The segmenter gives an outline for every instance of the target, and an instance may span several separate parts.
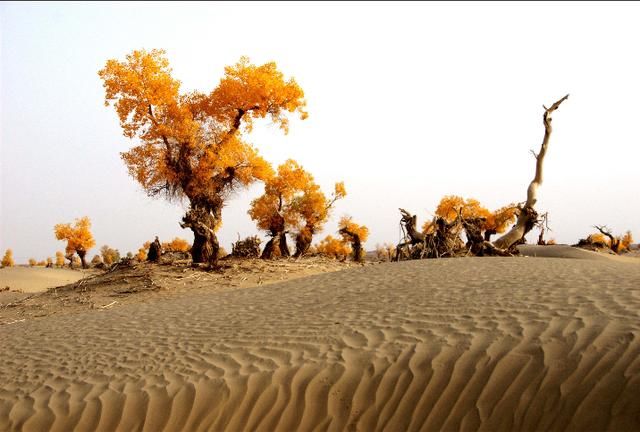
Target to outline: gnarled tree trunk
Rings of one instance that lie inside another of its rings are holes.
[[[191,249],[192,260],[194,264],[205,263],[212,267],[217,266],[219,245],[215,231],[221,216],[221,205],[213,205],[210,203],[200,203],[192,201],[190,208],[185,215],[180,226],[183,228],[190,228],[194,234],[194,242]]]
[[[307,253],[311,245],[314,231],[313,227],[309,227],[307,224],[296,236],[296,248],[295,252],[293,256],[296,258],[300,257]]]
[[[280,251],[280,256],[289,258],[290,254],[286,238],[285,223],[284,217],[278,213],[271,220],[270,234],[272,238],[267,243],[261,255],[261,259],[269,259],[273,258],[276,249]]]
[[[357,262],[360,262],[364,261],[364,257],[361,240],[358,234],[354,233],[350,231],[346,228],[342,228],[338,232],[348,238],[352,246],[353,260]]]
[[[80,249],[76,251],[79,257],[80,257],[82,268],[84,269],[88,268],[88,267],[85,260],[86,252],[86,250]]]
[[[543,122],[545,129],[544,137],[541,146],[540,152],[534,155],[536,159],[536,169],[534,178],[531,182],[527,190],[527,200],[523,207],[520,209],[516,223],[512,229],[493,243],[494,246],[500,249],[507,250],[524,241],[525,235],[534,227],[538,220],[538,214],[534,208],[537,198],[537,191],[543,180],[543,164],[552,130],[552,120],[551,115],[568,96],[568,94],[556,102],[549,108],[544,107]]]

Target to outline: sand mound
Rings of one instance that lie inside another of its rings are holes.
[[[93,271],[51,268],[37,267],[8,267],[0,269],[0,288],[4,288],[8,286],[11,290],[19,290],[26,293],[40,292],[53,287],[64,285],[75,282],[93,273]]]
[[[640,430],[640,288],[640,266],[615,261],[541,258],[462,258],[391,263],[318,275],[271,285],[216,293],[202,293],[97,311],[55,316],[0,327],[0,430],[231,430],[364,430]]]

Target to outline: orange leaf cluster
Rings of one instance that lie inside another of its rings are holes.
[[[478,200],[472,198],[466,199],[459,196],[449,195],[442,198],[435,212],[436,216],[441,217],[449,223],[455,220],[459,214],[465,219],[480,218],[486,219],[481,228],[484,231],[489,231],[492,233],[503,233],[510,226],[514,223],[517,217],[517,207],[513,204],[508,205],[492,212],[482,206]],[[432,221],[427,221],[423,226],[423,233],[428,234],[433,232],[435,228]]]
[[[351,241],[351,236],[358,236],[361,243],[365,243],[368,237],[369,231],[367,227],[363,225],[359,225],[353,221],[351,216],[343,216],[340,220],[338,226],[340,231],[343,231],[350,234],[342,234],[345,241]]]
[[[255,119],[268,117],[286,132],[288,128],[287,113],[298,112],[302,118],[306,118],[304,95],[302,90],[293,79],[286,80],[273,62],[256,67],[243,57],[236,65],[225,68],[225,75],[215,89],[208,94],[197,92],[180,95],[180,82],[172,77],[168,61],[163,50],[139,51],[130,53],[124,61],[109,60],[99,73],[105,88],[105,104],[114,103],[124,135],[130,138],[138,137],[140,143],[121,155],[130,173],[150,195],[164,193],[169,197],[187,196],[191,201],[220,203],[236,186],[245,186],[256,180],[265,180],[272,175],[271,165],[259,156],[255,148],[241,139],[241,125],[249,132]]]
[[[100,250],[103,261],[105,265],[109,266],[119,261],[120,259],[120,254],[118,250],[111,248],[107,245],[103,245]]]
[[[351,248],[348,243],[341,239],[337,239],[330,235],[327,235],[315,248],[316,253],[329,257],[344,260],[351,254]]]
[[[252,219],[257,222],[258,228],[269,232],[273,235],[292,229],[303,230],[310,236],[322,227],[328,219],[331,208],[335,201],[347,195],[343,182],[336,183],[331,199],[327,199],[321,189],[314,181],[313,176],[302,168],[296,161],[290,159],[278,167],[277,174],[265,181],[265,193],[252,201],[249,214]]]
[[[12,249],[7,249],[2,259],[1,264],[2,267],[11,267],[15,265],[15,262],[14,262]]]
[[[95,245],[95,241],[90,230],[91,226],[90,219],[86,216],[76,220],[73,227],[69,224],[57,224],[54,228],[56,239],[67,241],[66,252],[69,255],[77,252],[84,253]]]
[[[162,249],[168,252],[188,252],[191,248],[190,244],[184,239],[176,237],[169,242],[162,242]],[[145,249],[148,250],[148,247]],[[146,252],[145,255],[146,257]]]

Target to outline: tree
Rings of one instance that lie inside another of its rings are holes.
[[[52,268],[53,266],[53,262],[51,257],[47,257],[46,262],[46,267],[48,268]]]
[[[286,133],[288,129],[288,113],[298,112],[302,119],[306,118],[304,95],[302,90],[293,79],[286,80],[273,62],[258,66],[252,65],[244,56],[236,65],[225,68],[225,75],[215,89],[207,94],[197,91],[187,94],[180,94],[180,82],[173,78],[164,50],[139,50],[127,55],[125,61],[109,60],[99,74],[104,83],[106,104],[114,103],[124,135],[129,138],[138,138],[139,144],[121,155],[130,173],[151,197],[161,195],[169,199],[187,198],[190,207],[181,221],[182,228],[190,228],[195,235],[191,252],[194,263],[216,264],[218,244],[216,231],[220,224],[222,208],[231,193],[258,180],[265,180],[272,175],[272,169],[252,145],[243,140],[242,131],[250,132],[255,119],[268,117]]]
[[[32,267],[36,266],[37,264],[37,262],[35,258],[29,258],[28,261],[29,266]]]
[[[322,230],[323,226],[329,218],[331,209],[336,201],[346,196],[346,190],[343,182],[336,183],[331,197],[328,200],[316,183],[310,182],[304,190],[302,195],[294,199],[293,207],[300,217],[304,224],[295,235],[296,243],[296,250],[294,256],[297,257],[304,255],[308,250],[312,242],[313,235]]]
[[[12,249],[7,249],[2,259],[1,263],[2,267],[13,267],[15,264],[13,257],[13,254]]]
[[[100,250],[103,261],[105,265],[110,266],[114,263],[118,262],[120,259],[120,254],[118,250],[112,248],[107,245],[103,245]]]
[[[69,224],[57,224],[54,228],[55,235],[58,240],[63,240],[67,241],[66,252],[68,258],[72,257],[74,253],[77,253],[80,259],[83,268],[87,268],[85,260],[85,256],[88,250],[94,246],[95,242],[90,230],[91,226],[90,219],[86,216],[76,220],[73,227]],[[72,266],[72,262],[71,260],[70,266]]]
[[[93,258],[92,257],[91,263],[94,267],[99,265],[104,264],[101,256],[96,254]]]
[[[248,213],[252,220],[256,221],[258,228],[267,232],[272,237],[265,246],[261,256],[264,259],[271,259],[275,253],[286,257],[290,255],[286,239],[286,234],[288,229],[298,224],[300,216],[293,204],[294,199],[313,183],[313,177],[300,166],[296,161],[289,159],[278,167],[277,174],[265,180],[265,193],[252,201]]]
[[[342,236],[345,242],[350,242],[353,252],[353,257],[354,261],[361,262],[364,260],[362,245],[368,238],[368,228],[363,225],[359,225],[354,222],[350,216],[344,216],[339,223],[339,232]]]
[[[56,267],[60,267],[58,268],[64,267],[64,261],[65,257],[62,251],[56,251],[55,255],[56,257],[56,264],[55,262]]]

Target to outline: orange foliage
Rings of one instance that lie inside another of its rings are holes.
[[[449,195],[442,198],[435,212],[437,216],[444,218],[447,222],[451,222],[458,217],[458,213],[460,210],[463,218],[488,217],[489,211],[480,205],[479,201],[472,198],[465,200],[461,197],[453,195]]]
[[[351,249],[347,242],[343,240],[338,239],[334,238],[330,235],[327,235],[315,248],[315,252],[322,255],[339,259],[344,260],[351,254]]]
[[[29,266],[31,267],[36,266],[37,262],[35,259],[36,258],[29,258],[28,261]]]
[[[90,219],[86,216],[76,220],[73,227],[69,224],[57,224],[54,228],[55,235],[58,240],[66,240],[67,242],[66,250],[67,256],[77,252],[84,267],[85,266],[84,257],[87,251],[96,244],[90,231],[91,225]]]
[[[100,250],[103,261],[105,265],[109,266],[116,262],[120,261],[120,254],[118,250],[110,248],[108,245],[103,245]]]
[[[46,262],[46,266],[49,267],[53,267],[53,262],[51,257],[47,257]]]
[[[142,262],[146,261],[147,257],[148,245],[147,247],[143,246],[144,247],[139,248],[137,253],[135,257],[138,261]]]
[[[587,241],[595,245],[599,245],[603,247],[609,247],[610,242],[609,239],[602,234],[600,233],[596,233],[592,234],[587,237]]]
[[[632,245],[634,240],[633,239],[631,231],[627,231],[624,236],[620,239],[620,244],[619,251],[621,252],[626,250],[630,250],[630,246]]]
[[[273,62],[255,67],[243,56],[236,65],[225,68],[225,75],[215,89],[207,94],[195,91],[189,94],[180,94],[180,82],[172,77],[164,50],[139,50],[127,55],[125,61],[109,60],[99,73],[105,88],[105,105],[114,104],[125,136],[139,139],[139,144],[121,155],[130,173],[150,195],[164,194],[169,198],[186,196],[194,207],[203,208],[218,220],[225,198],[237,187],[247,186],[256,180],[266,180],[273,175],[271,167],[258,153],[252,145],[242,140],[241,130],[250,131],[254,120],[267,117],[287,133],[288,127],[287,113],[298,112],[303,119],[307,117],[303,91],[293,79],[286,80]]]
[[[309,236],[309,241],[313,234],[321,230],[323,225],[329,219],[331,209],[336,201],[345,197],[347,193],[343,182],[337,182],[334,186],[334,190],[331,197],[328,200],[319,186],[311,181],[306,186],[302,195],[295,198],[293,205],[295,211],[299,216],[304,225],[302,235]]]
[[[56,256],[56,260],[55,265],[58,267],[63,267],[64,265],[64,261],[65,257],[62,251],[56,251],[55,258]]]
[[[191,247],[187,240],[177,237],[176,237],[170,242],[166,242],[162,243],[162,249],[168,252],[189,252]],[[148,251],[148,246],[147,249]]]
[[[15,265],[15,263],[13,257],[13,253],[11,249],[7,249],[2,259],[1,263],[2,267],[11,267]]]
[[[285,231],[289,227],[298,225],[300,217],[292,204],[295,197],[314,184],[313,177],[300,166],[296,161],[290,159],[278,167],[277,174],[265,181],[265,193],[252,201],[248,213],[252,220],[256,221],[259,229],[267,231],[273,236]]]
[[[363,225],[359,225],[352,221],[352,217],[348,216],[343,216],[340,220],[338,226],[340,231],[344,231],[343,237],[357,236],[360,242],[363,243],[368,239],[369,231],[367,227]],[[344,239],[350,241],[349,237]]]
[[[101,256],[96,254],[92,259],[91,262],[91,264],[95,266],[101,264],[103,264],[103,260],[102,260]]]
[[[42,267],[46,266],[46,260],[41,260],[36,263],[36,266],[40,266]]]
[[[492,213],[488,213],[486,221],[484,225],[484,229],[496,233],[503,233],[508,228],[515,223],[517,216],[518,209],[513,203],[497,210]]]
[[[353,250],[353,259],[358,262],[363,261],[364,257],[362,245],[366,242],[369,232],[367,227],[363,225],[359,225],[352,221],[351,216],[343,216],[339,222],[339,232],[345,242],[350,242]]]

